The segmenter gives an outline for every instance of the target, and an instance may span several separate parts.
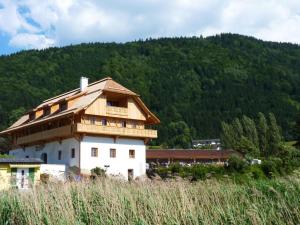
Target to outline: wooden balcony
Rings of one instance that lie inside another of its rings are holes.
[[[21,137],[18,138],[16,142],[17,145],[21,145],[38,142],[43,141],[51,140],[53,139],[66,137],[71,136],[72,132],[71,127],[71,125],[66,125],[68,126],[65,126],[49,130],[39,132],[29,135]]]
[[[74,132],[85,133],[89,133],[93,134],[119,136],[131,137],[150,138],[157,138],[157,130],[147,129],[136,129],[132,128],[114,127],[106,126],[94,125],[78,123],[76,124],[75,125]]]
[[[109,115],[127,116],[128,116],[128,108],[123,107],[107,106],[106,107],[106,114]]]

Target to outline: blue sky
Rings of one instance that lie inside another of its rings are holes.
[[[294,0],[164,0],[48,0],[0,0],[0,55],[7,54],[26,49],[42,49],[53,46],[62,46],[87,42],[125,42],[139,39],[164,37],[185,36],[207,36],[227,32],[249,35],[265,40],[285,42],[300,43],[300,0]]]

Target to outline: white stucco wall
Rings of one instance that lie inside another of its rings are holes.
[[[78,142],[75,138],[71,138],[69,139],[65,139],[61,141],[61,143],[57,141],[53,142],[50,142],[43,145],[35,146],[37,145],[25,147],[25,149],[20,148],[18,149],[11,150],[9,154],[19,158],[24,158],[27,156],[31,158],[41,158],[42,153],[46,153],[47,155],[48,160],[48,164],[64,164],[67,166],[79,166],[79,140]],[[71,158],[71,149],[75,147],[75,158]],[[62,151],[62,155],[61,160],[58,160],[58,151]]]
[[[115,142],[113,138],[105,137],[99,137],[85,136],[80,142],[73,138],[62,140],[60,144],[58,141],[46,143],[42,146],[30,146],[25,148],[25,150],[18,148],[10,151],[10,155],[20,158],[25,158],[26,156],[36,158],[41,158],[42,153],[47,153],[48,159],[48,164],[63,164],[67,166],[74,166],[81,167],[81,173],[86,174],[90,174],[91,169],[98,167],[105,169],[108,175],[120,175],[127,179],[128,179],[128,169],[133,169],[134,177],[145,175],[146,171],[146,148],[143,140],[119,138]],[[98,157],[92,157],[91,155],[91,148],[98,148]],[[110,148],[116,149],[116,158],[110,158]],[[129,158],[129,150],[135,150],[135,158]],[[71,158],[71,148],[75,148],[75,158]],[[62,159],[58,161],[58,151],[62,150]],[[79,156],[80,154],[80,164],[79,161]],[[81,153],[79,154],[79,148]]]
[[[126,139],[122,138],[116,139],[115,143],[113,138],[103,137],[98,137],[86,136],[82,139],[80,148],[81,150],[81,161],[80,161],[82,173],[90,173],[90,170],[96,167],[106,169],[108,175],[122,175],[126,180],[128,177],[128,169],[133,169],[134,173],[134,177],[145,175],[146,171],[146,157],[145,159],[146,148],[143,140],[133,139]],[[93,147],[98,148],[98,157],[91,157],[91,148],[95,148]],[[116,149],[116,158],[110,158],[110,149],[112,148]],[[135,158],[129,158],[129,150],[131,149],[135,150]]]

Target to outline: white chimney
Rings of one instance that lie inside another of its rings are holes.
[[[81,77],[80,80],[80,90],[81,92],[85,90],[87,88],[88,84],[88,78],[84,77]]]

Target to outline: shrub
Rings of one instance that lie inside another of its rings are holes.
[[[261,167],[263,171],[267,177],[271,178],[277,175],[282,174],[281,168],[282,164],[282,160],[278,158],[272,158],[264,160],[262,164],[261,163]]]
[[[156,170],[157,174],[162,178],[167,178],[169,174],[167,173],[170,171],[169,168],[162,167],[158,167]]]
[[[46,173],[42,173],[41,175],[40,173],[40,181],[45,184],[47,184],[49,181],[50,175]]]
[[[103,169],[98,167],[96,167],[92,169],[91,172],[91,176],[92,178],[101,177],[105,177],[106,173],[107,172]]]
[[[245,172],[243,171],[247,168],[248,164],[247,162],[238,156],[234,155],[232,155],[229,159],[227,163],[226,169],[231,172]]]
[[[248,174],[249,174],[251,178],[258,179],[264,179],[266,178],[265,174],[260,165],[252,165],[248,167],[247,175]]]
[[[177,162],[175,163],[170,164],[170,166],[169,167],[172,173],[179,173],[180,171],[181,165]]]

